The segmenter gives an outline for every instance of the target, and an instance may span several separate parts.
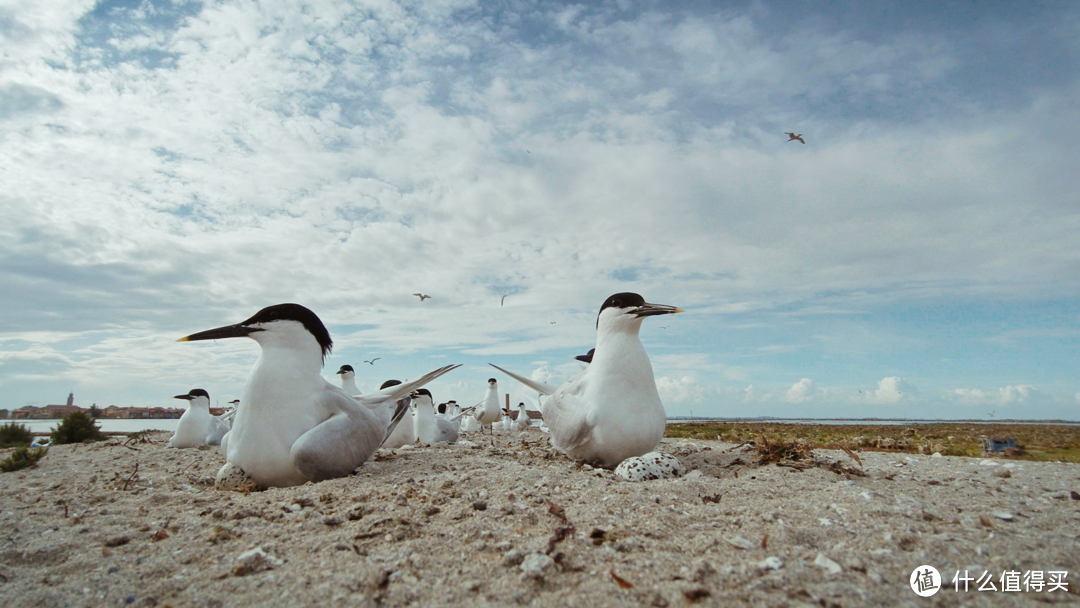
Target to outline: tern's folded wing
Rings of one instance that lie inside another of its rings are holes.
[[[559,388],[544,383],[525,378],[495,365],[488,363],[492,366],[532,389],[545,395],[552,395]]]
[[[402,399],[397,403],[395,412],[392,415],[390,423],[387,428],[382,442],[380,446],[391,436],[398,425],[408,412],[411,401],[407,399]]]
[[[588,409],[583,397],[585,390],[585,379],[579,376],[567,382],[548,400],[543,409],[543,419],[548,427],[552,444],[557,448],[564,451],[573,450],[585,444],[591,439],[593,427],[589,420]]]
[[[394,401],[408,394],[440,376],[461,366],[461,364],[446,366],[428,373],[416,380],[393,386],[368,394],[355,397],[363,404],[369,407],[390,401]]]
[[[365,407],[336,387],[331,390],[322,391],[310,405],[322,411],[331,412],[330,416],[300,436],[291,447],[290,454],[292,464],[306,480],[317,481],[346,476],[368,459],[378,448],[384,439],[386,419]]]

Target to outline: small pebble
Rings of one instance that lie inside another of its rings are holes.
[[[525,557],[525,553],[519,549],[514,548],[503,554],[502,563],[505,566],[517,566],[521,564]]]
[[[753,543],[747,539],[740,536],[738,536],[731,538],[723,538],[726,542],[735,547],[744,550],[749,550],[753,548]]]
[[[784,566],[783,562],[776,556],[770,556],[757,563],[759,569],[768,570],[778,570],[783,568]]]
[[[523,573],[522,577],[526,579],[542,579],[545,572],[554,567],[554,560],[546,554],[534,553],[525,557],[520,566]]]
[[[827,571],[830,575],[839,573],[842,571],[842,567],[837,563],[822,553],[818,553],[814,561],[815,565]]]

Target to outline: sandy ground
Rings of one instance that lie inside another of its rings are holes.
[[[776,465],[754,466],[752,451],[714,442],[666,440],[660,450],[677,455],[691,473],[679,479],[629,483],[552,454],[544,435],[532,430],[524,442],[519,436],[469,437],[475,444],[383,451],[350,478],[247,494],[214,491],[213,476],[225,460],[215,449],[166,449],[167,434],[156,434],[154,443],[123,446],[120,441],[52,448],[38,468],[0,475],[0,598],[3,606],[310,606],[321,605],[620,606],[749,605],[762,606],[1030,605],[1080,602],[1080,504],[1070,493],[1080,489],[1080,465],[1030,462],[990,463],[978,459],[861,452],[865,476],[838,473],[823,467],[800,470]],[[1070,592],[1000,592],[999,576],[1006,571],[1067,571]],[[919,598],[908,586],[912,570],[924,564],[935,566],[945,579],[942,591],[930,599]],[[999,591],[955,592],[951,580],[957,569],[976,577],[989,570]],[[820,460],[856,465],[845,453],[818,450]]]

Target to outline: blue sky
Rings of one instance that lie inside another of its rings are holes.
[[[1073,3],[941,3],[736,2],[716,4],[624,1],[580,5],[549,2],[7,2],[0,11],[0,407],[57,403],[74,389],[79,404],[168,405],[171,396],[200,386],[222,403],[237,397],[258,350],[250,340],[178,345],[181,335],[241,320],[267,305],[293,300],[319,313],[337,343],[324,373],[353,363],[363,390],[452,362],[466,365],[433,385],[436,400],[478,401],[493,374],[517,402],[525,392],[486,366],[490,362],[555,383],[581,368],[571,357],[592,347],[597,308],[612,292],[637,291],[649,301],[681,306],[687,314],[646,320],[641,331],[670,415],[1080,418],[1080,238],[1076,169],[1080,164],[1080,9]],[[785,130],[803,134],[807,145],[786,141]]]

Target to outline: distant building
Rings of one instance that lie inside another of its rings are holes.
[[[11,412],[11,419],[28,419],[37,418],[36,413],[40,408],[36,406],[29,405],[18,408]]]
[[[5,409],[0,409],[0,420],[5,420],[9,418],[10,414],[9,410]]]
[[[68,415],[75,412],[82,411],[82,408],[70,404],[64,405],[48,405],[38,410],[41,418],[48,419],[63,419]]]

